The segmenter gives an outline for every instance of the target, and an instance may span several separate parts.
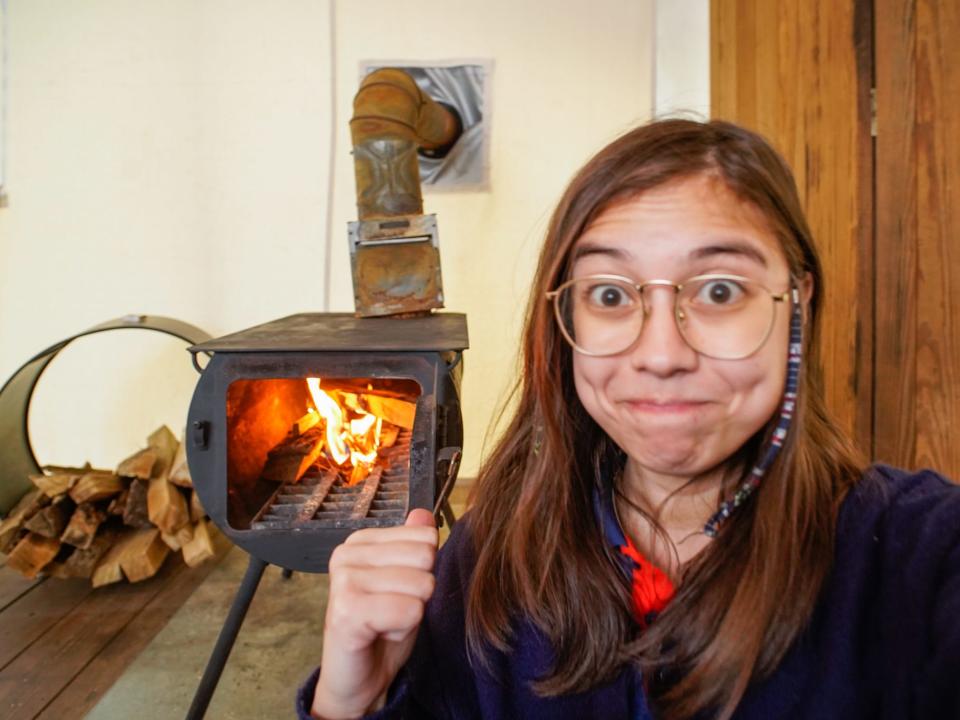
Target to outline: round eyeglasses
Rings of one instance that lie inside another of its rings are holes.
[[[625,277],[614,275],[596,275],[572,279],[545,295],[553,303],[556,318],[563,335],[576,351],[589,356],[606,356],[618,354],[633,346],[640,336],[649,309],[644,301],[644,290],[649,287],[669,287],[675,290],[674,314],[677,326],[685,342],[699,354],[715,359],[734,360],[749,357],[762,347],[773,328],[776,304],[788,302],[793,294],[794,302],[798,302],[796,289],[780,294],[773,293],[759,283],[741,276],[721,274],[705,274],[690,278],[679,284],[664,280],[653,280],[638,284]]]

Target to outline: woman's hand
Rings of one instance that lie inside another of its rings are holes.
[[[411,511],[403,527],[359,530],[333,551],[330,562],[330,588],[325,622],[321,670],[312,707],[313,716],[329,720],[359,717],[376,708],[399,670],[411,653],[426,602],[433,593],[435,581],[432,571],[438,544],[438,534],[433,515],[423,508]]]

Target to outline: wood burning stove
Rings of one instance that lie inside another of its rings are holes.
[[[423,214],[416,149],[439,152],[452,146],[462,129],[455,113],[432,100],[402,71],[386,68],[368,75],[355,99],[352,126],[359,221],[350,225],[350,247],[356,314],[299,314],[191,347],[195,364],[202,375],[189,410],[187,452],[195,489],[211,518],[251,559],[187,716],[189,720],[202,719],[267,562],[292,570],[326,572],[332,550],[357,528],[402,524],[410,508],[428,508],[454,522],[447,497],[455,482],[463,440],[459,395],[462,351],[468,347],[465,315],[431,312],[444,306],[435,218]],[[212,356],[201,370],[198,355]]]
[[[193,355],[212,354],[195,391],[188,418],[187,452],[196,490],[210,517],[236,545],[262,560],[292,570],[325,572],[332,550],[357,528],[402,524],[410,508],[421,507],[441,512],[454,481],[463,437],[459,395],[461,353],[468,345],[465,315],[449,313],[407,318],[359,318],[346,314],[298,314],[191,347]],[[340,414],[340,428],[333,430],[312,393],[319,387]],[[360,422],[366,446],[354,447],[361,441],[349,436],[350,421]],[[381,431],[380,440],[370,440],[374,428]]]

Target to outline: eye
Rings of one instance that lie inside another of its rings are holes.
[[[695,296],[695,301],[706,305],[721,306],[735,304],[745,296],[745,288],[735,280],[726,278],[707,280],[701,284]]]
[[[595,284],[590,286],[587,290],[587,298],[589,303],[594,306],[602,308],[619,308],[628,306],[632,304],[632,299],[627,290],[620,286],[615,284],[605,283],[607,284]]]

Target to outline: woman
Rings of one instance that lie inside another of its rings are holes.
[[[300,693],[301,717],[507,718],[847,718],[960,717],[960,490],[930,471],[912,475],[884,467],[865,469],[826,412],[815,367],[823,276],[790,172],[778,155],[757,135],[728,123],[667,120],[635,129],[600,152],[573,179],[551,221],[528,306],[517,411],[480,473],[471,510],[456,527],[434,566],[437,537],[429,512],[414,510],[403,528],[359,531],[334,553],[321,671]]]

